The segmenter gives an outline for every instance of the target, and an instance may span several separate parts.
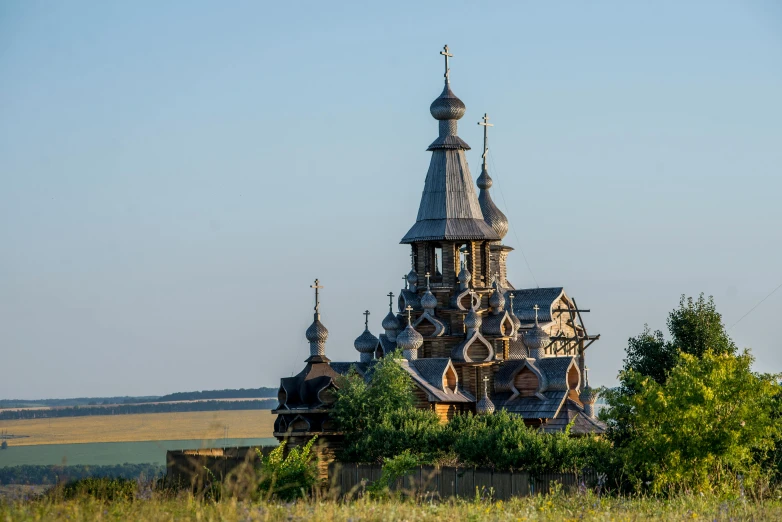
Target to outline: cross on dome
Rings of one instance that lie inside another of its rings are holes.
[[[450,69],[448,64],[449,62],[449,58],[454,56],[449,53],[449,48],[446,44],[443,49],[445,49],[438,54],[445,56],[445,72],[444,77],[446,82],[449,83],[450,77],[449,79],[449,75]]]
[[[489,118],[487,113],[485,113],[482,122],[478,122],[478,126],[479,125],[484,127],[484,150],[482,155],[483,161],[483,166],[485,171],[488,151],[488,128],[495,125],[488,123]]]
[[[362,314],[365,315],[365,329],[369,330],[368,329],[368,321],[370,313],[370,312],[371,311],[367,310]]]
[[[405,308],[405,309],[407,313],[408,323],[408,325],[410,325],[411,319],[411,313],[413,309],[413,307],[409,305]]]
[[[389,310],[392,310],[393,302],[394,295],[393,292],[389,292],[389,294],[387,294],[387,297],[389,297]]]
[[[539,307],[536,303],[533,307],[533,309],[535,312],[535,321],[537,325],[538,319],[538,312],[540,308]]]
[[[310,285],[310,289],[311,288],[315,289],[315,305],[314,309],[317,313],[319,310],[319,289],[325,288],[319,284],[319,279],[316,279],[313,285]]]
[[[430,272],[427,271],[425,275],[425,276],[427,283],[427,289],[429,289],[430,285],[430,276],[431,278]]]

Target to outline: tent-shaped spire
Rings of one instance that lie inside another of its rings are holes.
[[[401,243],[436,240],[498,240],[500,236],[485,222],[473,185],[472,179],[464,152],[470,148],[457,134],[457,123],[464,115],[466,109],[464,103],[450,90],[448,59],[451,55],[446,45],[442,53],[446,61],[445,84],[442,94],[430,105],[430,114],[439,121],[439,137],[427,149],[433,152],[427,175],[416,222],[403,238]]]

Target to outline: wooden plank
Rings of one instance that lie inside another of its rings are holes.
[[[478,494],[483,498],[488,496],[492,487],[492,469],[480,468],[475,470],[474,477],[474,484],[478,489]],[[475,488],[473,488],[473,494],[475,494]]]
[[[462,498],[469,499],[473,498],[475,494],[475,484],[474,469],[470,468],[462,469],[461,467],[459,470],[457,488],[457,495]]]
[[[421,466],[421,478],[420,491],[430,497],[435,496],[440,496],[440,469],[433,466]]]
[[[457,468],[451,467],[441,467],[439,474],[439,493],[441,498],[445,499],[457,496],[456,486],[457,478]]]
[[[512,476],[512,496],[526,496],[530,495],[530,476],[528,472],[514,472]]]
[[[494,490],[494,498],[497,500],[509,500],[512,496],[512,480],[513,473],[509,472],[494,472],[492,475],[492,486]]]

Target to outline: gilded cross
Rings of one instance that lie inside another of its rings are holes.
[[[536,303],[533,307],[533,308],[535,312],[535,319],[537,325],[538,319],[538,312],[540,308],[539,307]]]
[[[425,276],[427,283],[427,289],[431,288],[430,287],[430,278],[431,276],[429,272],[426,272]]]
[[[319,284],[319,279],[314,280],[314,285],[310,285],[310,288],[314,288],[315,290],[315,307],[314,309],[317,313],[319,310],[319,289],[325,288]]]
[[[488,128],[495,125],[488,123],[489,118],[487,113],[485,113],[482,122],[478,122],[478,125],[484,126],[484,149],[482,157],[483,159],[483,166],[485,170],[486,165],[488,150]]]
[[[484,385],[484,396],[487,397],[488,397],[488,386],[489,380],[488,376],[484,375],[483,379]]]
[[[368,320],[370,313],[367,309],[363,314],[364,316],[365,314],[365,329],[368,330]]]
[[[404,309],[407,311],[408,323],[409,326],[411,323],[411,313],[413,309],[413,307],[409,305]]]
[[[449,73],[450,69],[448,64],[450,56],[451,57],[453,57],[453,55],[449,53],[449,49],[447,45],[445,45],[443,49],[445,49],[439,53],[445,57],[445,72],[444,76],[447,83],[449,83]]]

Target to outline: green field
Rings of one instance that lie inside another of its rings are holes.
[[[214,440],[180,440],[133,442],[63,444],[25,446],[11,446],[4,450],[0,450],[0,467],[23,465],[110,465],[128,463],[152,463],[166,465],[166,450],[187,449],[196,449],[204,447],[271,445],[277,444],[276,438],[251,438],[243,439],[229,438]]]

